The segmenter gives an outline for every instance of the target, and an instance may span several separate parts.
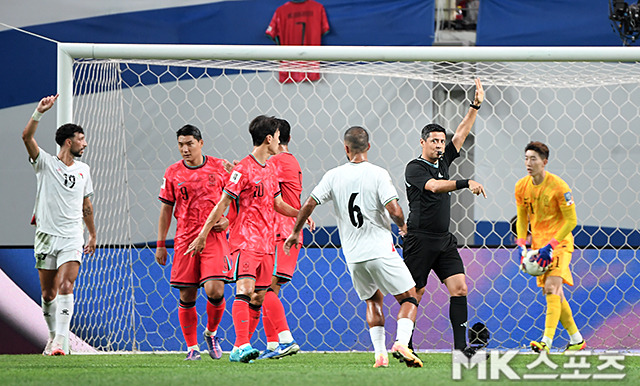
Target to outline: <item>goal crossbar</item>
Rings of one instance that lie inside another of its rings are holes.
[[[59,43],[57,62],[57,85],[60,96],[57,106],[57,126],[72,122],[73,60],[82,58],[91,59],[219,60],[275,60],[320,61],[364,61],[409,62],[413,61],[484,62],[505,61],[518,62],[640,62],[640,47],[469,47],[363,46],[279,46],[257,45],[203,45],[181,44],[113,44],[77,43]]]

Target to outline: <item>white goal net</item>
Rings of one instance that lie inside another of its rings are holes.
[[[475,198],[468,192],[453,192],[451,231],[456,235],[466,268],[469,291],[469,325],[483,321],[492,333],[489,348],[519,348],[540,337],[544,328],[544,298],[534,279],[518,271],[509,221],[516,213],[513,185],[524,175],[524,146],[533,139],[547,143],[551,151],[548,170],[561,176],[572,188],[578,216],[572,265],[575,286],[564,287],[577,323],[591,348],[640,349],[639,262],[637,249],[640,244],[640,65],[636,62],[546,61],[453,61],[395,60],[380,47],[381,61],[322,60],[299,68],[321,73],[319,81],[282,84],[277,79],[283,64],[276,60],[202,60],[136,58],[132,51],[99,59],[77,57],[73,62],[72,120],[85,128],[89,144],[85,161],[91,165],[96,193],[94,199],[99,248],[95,256],[85,258],[77,286],[77,308],[72,330],[99,350],[173,351],[186,349],[177,318],[177,292],[168,286],[170,268],[155,264],[154,249],[159,211],[158,192],[165,168],[180,159],[174,132],[186,123],[202,129],[206,154],[230,160],[243,158],[252,148],[247,125],[258,114],[274,115],[288,120],[293,128],[290,149],[303,169],[304,200],[326,170],[346,162],[341,137],[349,126],[362,125],[369,131],[372,145],[368,160],[389,170],[407,215],[404,166],[419,154],[420,128],[436,121],[453,134],[473,99],[475,77],[482,80],[487,95],[460,157],[452,166],[452,178],[471,178],[484,184],[489,198]],[[313,217],[320,229],[308,237],[292,282],[281,291],[292,333],[303,350],[338,351],[371,349],[363,302],[356,297],[340,251],[335,219],[331,207],[319,207]],[[417,349],[447,349],[452,346],[448,293],[432,274],[419,311],[414,342]],[[219,330],[229,351],[234,335],[230,313],[234,286],[226,288],[228,309]],[[389,341],[395,333],[396,302],[390,296],[385,299]],[[567,334],[559,327],[556,339],[558,348],[566,344]],[[204,295],[198,302],[201,331],[204,327]],[[260,324],[253,345],[261,348],[265,343]]]

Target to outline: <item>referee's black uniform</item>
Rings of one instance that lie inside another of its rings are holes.
[[[433,164],[420,157],[408,163],[405,172],[406,189],[410,212],[407,223],[408,233],[404,239],[403,255],[406,263],[413,276],[417,289],[423,288],[426,284],[430,270],[433,270],[441,281],[455,274],[464,273],[464,267],[457,249],[457,241],[454,235],[449,232],[450,214],[450,193],[433,193],[425,189],[425,185],[430,179],[449,180],[449,164],[460,155],[451,141],[446,145],[443,157]]]

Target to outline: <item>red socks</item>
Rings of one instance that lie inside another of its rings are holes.
[[[178,311],[179,321],[186,343],[188,347],[198,345],[197,326],[198,328],[198,318],[195,305],[195,302],[191,303],[183,303],[181,300]]]

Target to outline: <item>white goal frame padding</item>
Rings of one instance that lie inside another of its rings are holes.
[[[61,43],[58,44],[57,69],[57,85],[60,96],[57,105],[57,126],[71,122],[73,114],[72,100],[73,82],[73,59],[83,58],[100,59],[114,58],[127,59],[173,59],[196,60],[280,60],[365,61],[448,61],[492,62],[497,61],[555,62],[572,61],[597,62],[633,62],[640,61],[640,47],[420,47],[328,46],[272,46],[250,45],[167,45]]]

